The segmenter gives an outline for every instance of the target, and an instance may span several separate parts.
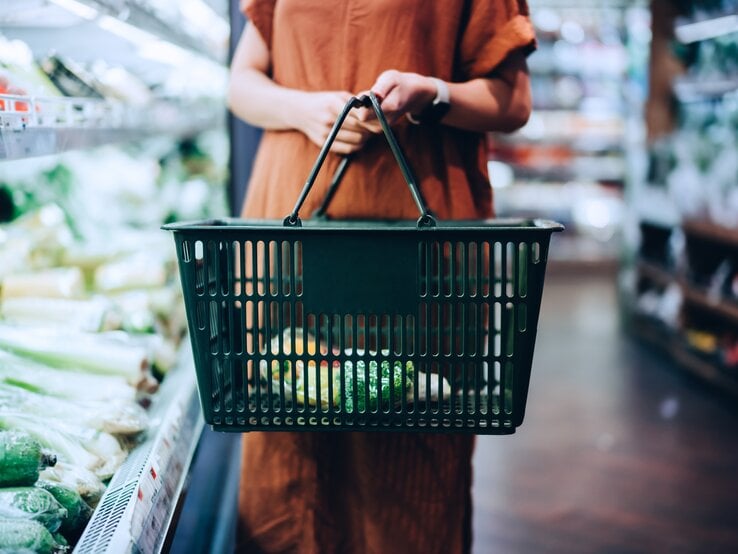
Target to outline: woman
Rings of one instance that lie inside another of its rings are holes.
[[[243,8],[250,21],[234,54],[228,104],[237,116],[266,130],[255,161],[242,215],[251,218],[282,218],[290,212],[332,124],[350,96],[372,89],[378,97],[414,172],[427,205],[439,219],[478,219],[493,216],[492,199],[486,167],[485,131],[513,131],[525,123],[532,107],[525,58],[536,46],[525,0],[340,0],[245,0]],[[471,541],[471,461],[474,437],[455,435],[359,433],[250,433],[244,435],[238,546],[241,552],[468,552]],[[353,154],[353,160],[327,213],[336,218],[417,218],[417,209],[371,111],[362,108],[350,114],[301,213],[305,215],[316,209],[343,154]]]

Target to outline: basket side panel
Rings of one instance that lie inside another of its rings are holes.
[[[314,314],[393,314],[414,313],[417,305],[417,259],[415,242],[410,236],[374,235],[370,233],[360,233],[344,234],[334,233],[329,235],[304,238],[303,245],[304,290],[302,300],[307,311]]]
[[[206,423],[212,424],[213,420],[210,360],[209,354],[205,348],[205,328],[203,323],[206,312],[205,303],[203,299],[204,283],[204,270],[202,241],[198,241],[192,233],[175,232],[174,237],[189,332],[195,364],[198,390],[204,417]]]
[[[174,233],[205,421],[221,430],[412,430],[438,432],[512,433],[524,416],[550,234],[513,233],[424,231],[408,234],[294,231],[269,229],[244,232]]]

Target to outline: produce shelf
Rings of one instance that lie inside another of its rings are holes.
[[[711,297],[705,290],[692,284],[682,277],[674,276],[666,269],[654,263],[639,259],[637,266],[640,274],[661,286],[666,286],[672,283],[678,284],[682,291],[684,301],[691,305],[707,310],[733,322],[738,324],[738,303],[722,297],[716,298]]]
[[[684,222],[683,227],[685,233],[692,236],[722,243],[738,248],[738,228],[730,228],[715,224],[708,221],[689,220]]]
[[[675,80],[673,85],[674,91],[678,99],[684,102],[707,100],[720,98],[727,94],[738,90],[738,76],[728,76],[717,79],[691,77],[682,77]]]
[[[675,277],[664,268],[652,262],[640,260],[638,263],[638,269],[641,275],[647,277],[653,282],[662,286],[666,286],[675,281]]]
[[[685,370],[694,375],[718,387],[731,395],[738,396],[738,379],[723,371],[715,365],[690,349],[678,334],[668,329],[661,323],[648,316],[634,312],[630,332],[644,343],[656,348]]]
[[[712,298],[704,291],[682,283],[685,301],[693,305],[704,309],[719,315],[725,319],[731,320],[734,324],[738,324],[738,304],[724,298]]]
[[[720,14],[704,19],[684,19],[675,26],[675,37],[682,43],[687,44],[715,38],[731,33],[738,32],[738,15],[734,14]]]
[[[186,136],[222,125],[226,115],[216,104],[205,102],[179,102],[160,100],[150,105],[138,108],[107,100],[80,98],[46,98],[0,94],[0,160],[16,159],[60,153],[68,150],[94,147],[104,144],[124,142],[162,134],[177,136]]]
[[[112,478],[92,517],[73,552],[77,554],[138,552],[157,553],[163,551],[166,538],[174,520],[196,447],[204,425],[197,393],[191,350],[186,346],[181,353],[180,362],[166,377],[149,411],[153,426],[142,443],[132,450],[127,459]]]

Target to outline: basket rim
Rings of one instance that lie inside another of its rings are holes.
[[[482,220],[439,220],[435,227],[418,227],[415,220],[344,220],[310,219],[302,221],[302,226],[285,226],[283,220],[271,219],[248,219],[225,217],[190,221],[175,222],[162,225],[161,229],[174,232],[199,230],[208,231],[274,230],[296,232],[307,231],[349,231],[432,232],[441,230],[464,231],[525,231],[550,233],[564,231],[564,225],[555,221],[544,219],[504,218],[494,218]]]

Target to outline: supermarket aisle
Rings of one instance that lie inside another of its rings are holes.
[[[474,554],[498,553],[568,553],[738,552],[738,412],[735,401],[670,368],[663,359],[620,336],[614,283],[607,278],[551,276],[546,286],[526,420],[517,434],[510,437],[480,437],[475,459],[475,487]]]

